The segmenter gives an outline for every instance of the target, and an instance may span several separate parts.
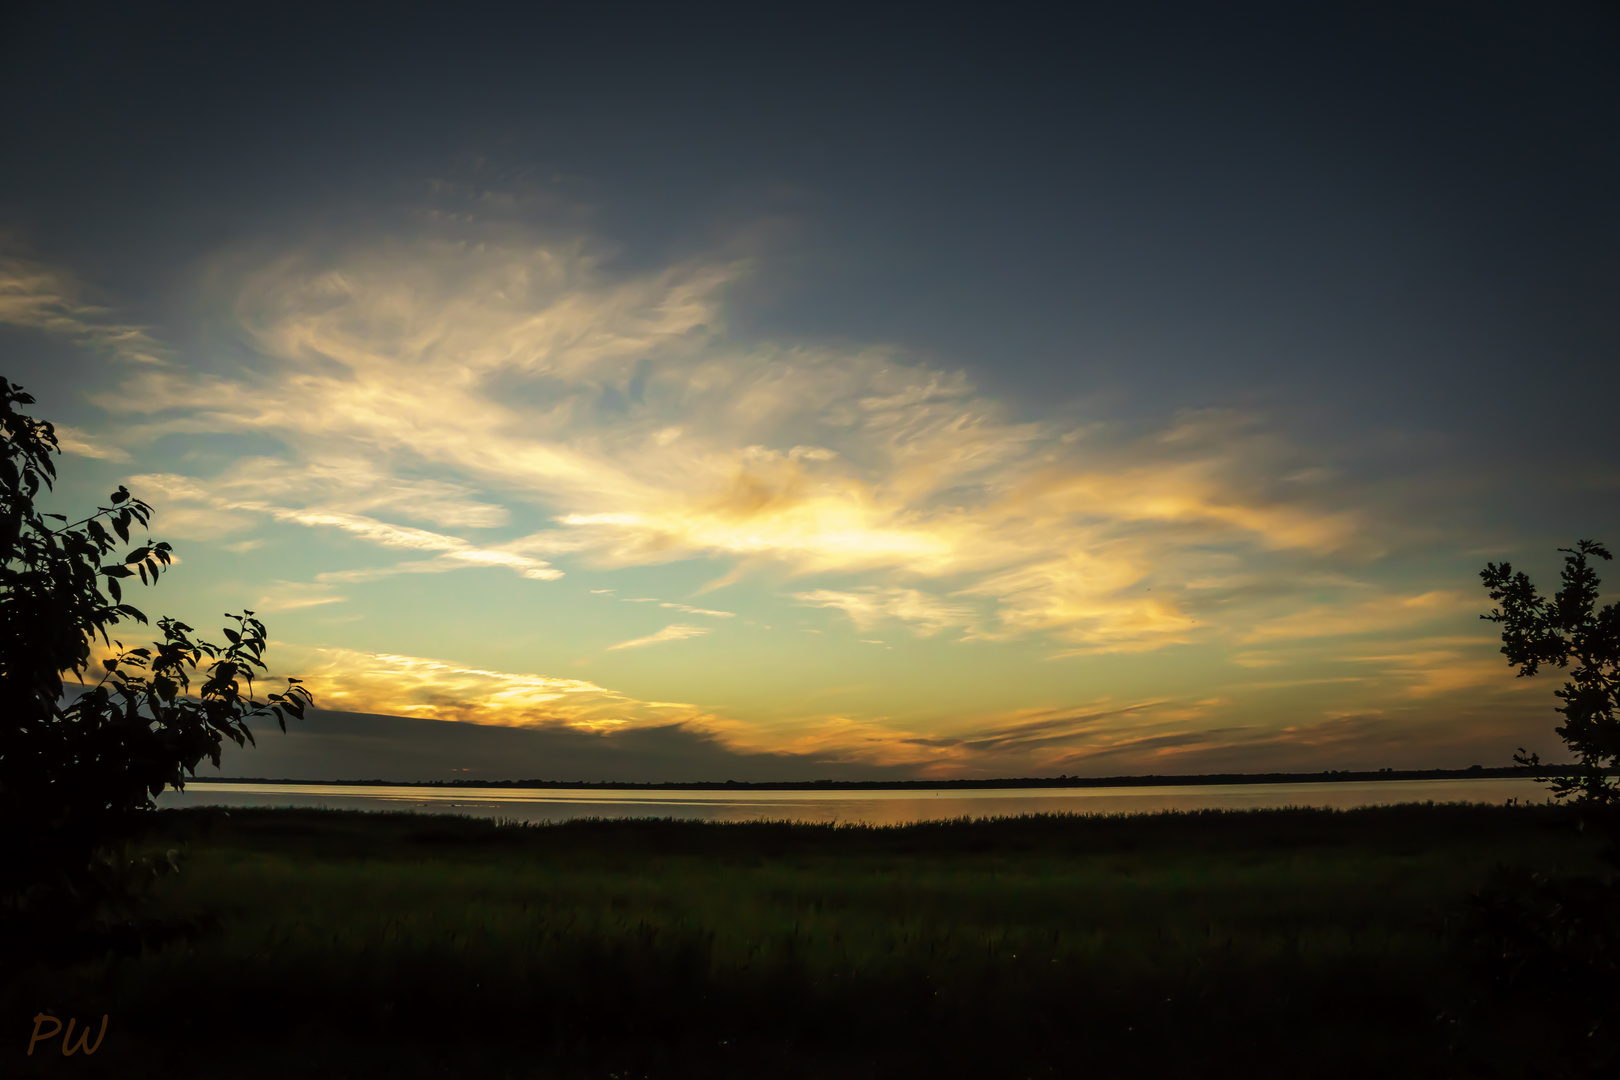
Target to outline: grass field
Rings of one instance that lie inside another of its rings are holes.
[[[159,815],[145,847],[178,850],[181,870],[154,885],[148,915],[197,927],[191,938],[132,955],[8,973],[1,995],[7,1075],[155,1077],[555,1077],[1532,1076],[1547,1048],[1571,1037],[1552,1008],[1493,994],[1464,931],[1471,895],[1504,873],[1600,874],[1595,848],[1560,811],[1539,807],[1407,806],[1340,812],[1304,810],[1006,819],[887,828],[627,821],[508,827],[473,819],[327,811],[171,811]],[[59,1039],[24,1055],[36,1012],[109,1022],[96,1056],[63,1058]]]

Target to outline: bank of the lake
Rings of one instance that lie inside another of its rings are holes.
[[[965,785],[879,787],[874,785],[654,785],[422,784],[193,781],[182,791],[166,791],[158,801],[163,807],[283,807],[440,813],[539,823],[585,818],[668,818],[714,822],[779,821],[900,825],[925,821],[1045,814],[1134,814],[1175,811],[1273,809],[1300,807],[1339,809],[1427,802],[1493,804],[1542,802],[1548,797],[1545,784],[1511,774],[1474,778],[1463,774],[1421,779],[1340,779],[1329,782],[1274,779],[1270,781],[1043,786],[1034,782],[975,788]]]
[[[6,1024],[47,1007],[61,1015],[111,1017],[95,1068],[120,1077],[733,1077],[1322,1076],[1526,1075],[1548,1047],[1581,1045],[1551,996],[1495,997],[1465,930],[1473,896],[1503,874],[1602,874],[1596,849],[1560,807],[1407,805],[1349,811],[1311,810],[1028,817],[887,828],[630,820],[511,826],[466,817],[251,809],[164,812],[147,842],[152,851],[175,850],[182,870],[157,882],[153,914],[194,935],[140,955],[15,974],[3,990]],[[25,1075],[64,1075],[84,1062],[17,1056]]]

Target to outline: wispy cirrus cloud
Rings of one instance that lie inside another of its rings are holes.
[[[163,365],[170,354],[145,327],[121,323],[112,318],[113,309],[85,301],[83,287],[73,275],[19,255],[0,253],[0,323],[26,327],[65,337],[134,364]]]
[[[182,432],[250,432],[282,439],[287,453],[240,463],[218,476],[185,478],[195,498],[237,524],[254,512],[317,529],[338,529],[387,549],[439,551],[437,556],[323,581],[498,564],[540,581],[557,576],[556,557],[602,569],[701,558],[730,560],[734,575],[773,565],[795,576],[866,580],[794,592],[862,620],[897,619],[923,635],[960,626],[969,638],[1051,637],[1061,652],[1140,651],[1241,630],[1244,597],[1228,596],[1217,618],[1196,582],[1240,566],[1280,587],[1289,564],[1377,554],[1378,524],[1319,468],[1242,416],[1219,412],[1185,414],[1161,431],[1118,432],[1101,425],[1019,420],[960,373],[937,370],[892,349],[843,349],[731,339],[724,333],[726,289],[744,272],[741,264],[696,260],[654,273],[617,277],[588,242],[525,241],[516,233],[357,246],[322,264],[293,255],[245,277],[232,318],[237,332],[266,362],[233,375],[183,375],[159,367],[133,372],[116,393],[116,408],[148,415],[125,435],[137,439]],[[489,545],[435,531],[506,527],[517,504],[540,507],[558,526]]]
[[[736,613],[722,610],[701,608],[679,603],[663,602],[658,606],[681,611],[687,614],[692,614],[715,618],[736,618]]]
[[[1497,650],[1499,640],[1480,636],[1441,636],[1395,641],[1380,641],[1375,649],[1336,657],[1339,662],[1379,673],[1384,681],[1398,687],[1401,698],[1426,699],[1489,687],[1504,690],[1523,690],[1533,685],[1517,679],[1504,680],[1508,668]]]
[[[254,603],[254,610],[262,612],[278,612],[295,610],[345,602],[349,598],[333,591],[330,585],[317,583],[278,581],[270,584]]]
[[[920,636],[930,636],[946,629],[971,627],[976,621],[979,614],[969,605],[944,601],[915,589],[892,586],[865,586],[853,591],[822,589],[796,593],[792,597],[803,606],[839,609],[846,613],[858,630],[865,631],[882,622],[892,620],[909,624]]]
[[[707,628],[683,624],[672,624],[650,635],[617,643],[607,647],[611,651],[638,648],[665,643],[684,640],[705,635],[711,631]]]
[[[663,601],[657,598],[649,597],[620,598],[622,603],[648,603],[655,604],[661,608],[681,611],[688,614],[694,614],[718,618],[733,618],[737,616],[734,612],[712,609],[701,608],[679,602]],[[610,593],[614,590],[590,590],[594,593]]]
[[[102,440],[77,428],[63,424],[53,424],[54,432],[57,438],[59,448],[65,453],[119,463],[129,463],[132,459],[128,451],[120,447],[109,445]]]
[[[289,508],[250,498],[233,497],[231,483],[210,483],[172,474],[144,474],[130,480],[144,490],[164,495],[179,505],[180,514],[166,513],[164,524],[172,533],[178,523],[181,536],[194,521],[202,526],[205,536],[247,527],[257,515],[314,528],[332,528],[358,537],[382,548],[439,552],[435,558],[357,570],[321,572],[315,581],[323,583],[368,581],[401,573],[436,573],[472,567],[502,567],[534,580],[554,580],[564,575],[546,561],[524,553],[523,546],[534,547],[532,540],[513,545],[480,546],[455,536],[409,526],[404,526],[345,511],[320,508]]]
[[[1445,617],[1476,610],[1480,601],[1456,592],[1432,590],[1414,595],[1386,595],[1363,601],[1334,604],[1318,604],[1261,622],[1242,636],[1241,641],[1247,644],[1318,637],[1360,635],[1413,628]]]

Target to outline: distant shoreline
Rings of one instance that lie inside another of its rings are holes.
[[[1487,768],[1475,766],[1464,769],[1345,771],[1336,770],[1313,773],[1224,773],[1193,775],[1144,775],[1140,776],[922,780],[702,781],[659,782],[516,780],[507,781],[463,779],[431,781],[394,781],[378,779],[318,780],[254,777],[190,778],[192,783],[459,788],[636,790],[900,790],[1141,787],[1321,783],[1467,779],[1535,778],[1528,769],[1516,766]],[[1546,774],[1558,775],[1567,766],[1543,766]]]

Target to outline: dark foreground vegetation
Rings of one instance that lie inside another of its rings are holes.
[[[139,924],[53,944],[0,988],[6,1075],[154,1077],[548,1077],[1529,1076],[1594,1075],[1612,1035],[1577,998],[1613,990],[1600,959],[1549,954],[1532,915],[1542,875],[1601,891],[1605,865],[1565,808],[1427,805],[1341,811],[1293,810],[960,821],[893,828],[618,820],[521,827],[465,818],[304,810],[164,811],[134,852],[181,868],[154,881]],[[59,1037],[24,1054],[36,1014],[109,1023],[96,1055],[64,1057]]]

